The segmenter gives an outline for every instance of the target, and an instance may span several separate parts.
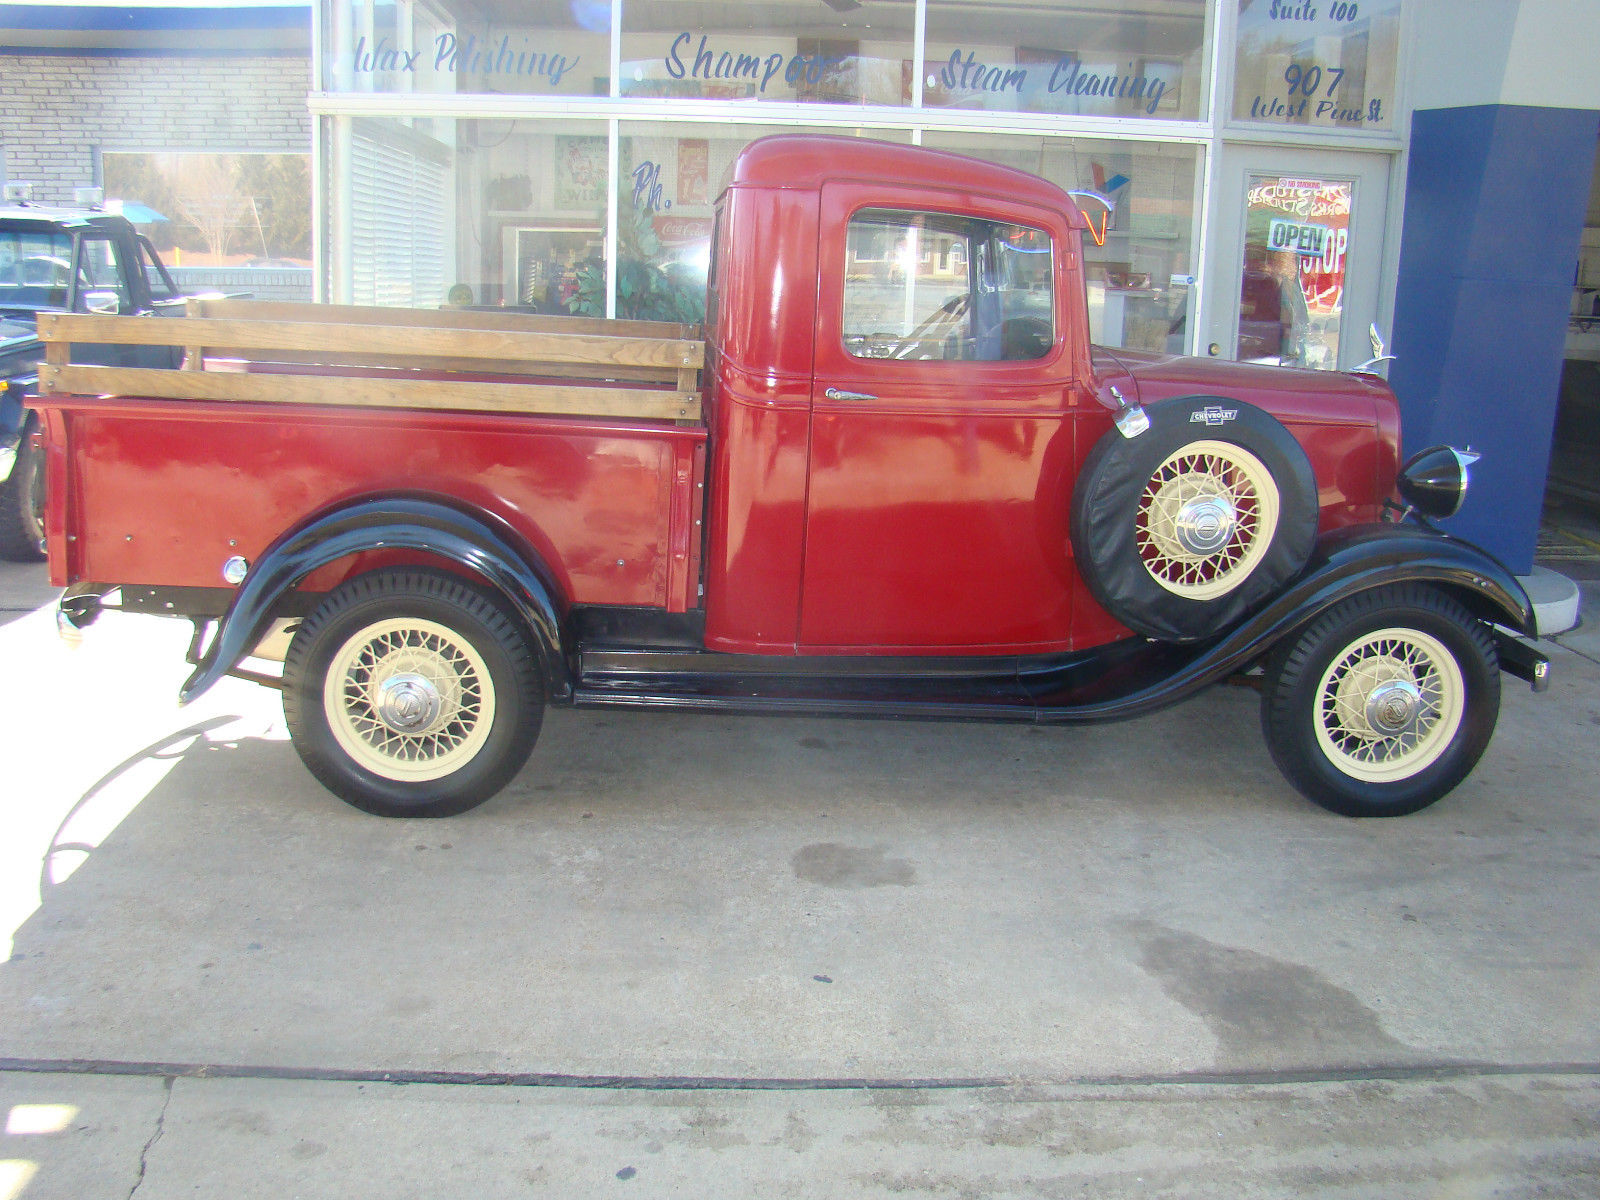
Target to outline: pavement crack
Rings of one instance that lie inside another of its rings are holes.
[[[1580,658],[1593,664],[1600,665],[1600,659],[1585,652],[1561,640],[1563,635],[1556,635],[1547,639]]]
[[[1403,1082],[1522,1076],[1549,1077],[1600,1076],[1600,1061],[1507,1062],[1465,1059],[1372,1061],[1364,1065],[1304,1065],[1273,1068],[1247,1067],[1155,1073],[1093,1074],[1028,1077],[1010,1076],[937,1077],[837,1077],[617,1075],[587,1075],[544,1072],[486,1072],[371,1068],[363,1069],[105,1060],[39,1059],[0,1057],[0,1073],[163,1077],[169,1092],[175,1079],[242,1079],[337,1083],[631,1091],[831,1091],[845,1090],[912,1091],[1011,1090],[1021,1087],[1153,1087],[1199,1085],[1271,1086],[1308,1083]],[[161,1136],[159,1127],[146,1150]]]
[[[167,1074],[163,1080],[163,1101],[155,1123],[154,1131],[141,1149],[136,1177],[128,1196],[128,1200],[132,1200],[144,1182],[150,1152],[163,1135],[165,1120],[174,1089],[175,1077]]]

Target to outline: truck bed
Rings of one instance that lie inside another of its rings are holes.
[[[705,441],[697,379],[705,350],[691,327],[493,314],[199,301],[184,319],[159,322],[124,317],[58,316],[40,322],[48,353],[38,402],[48,431],[48,539],[53,582],[62,587],[85,582],[170,588],[222,588],[221,564],[235,554],[253,560],[275,537],[335,503],[370,493],[431,495],[498,517],[548,568],[558,589],[575,604],[640,605],[681,612],[696,602],[698,504]],[[187,350],[182,370],[149,370],[73,364],[72,343],[174,344]]]

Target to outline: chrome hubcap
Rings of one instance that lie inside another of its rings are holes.
[[[1232,537],[1237,524],[1237,513],[1232,503],[1222,496],[1204,496],[1186,502],[1177,514],[1174,522],[1176,538],[1187,552],[1198,555],[1209,555],[1224,546]]]
[[[414,734],[426,731],[436,723],[443,708],[441,694],[433,682],[419,675],[407,673],[391,676],[379,685],[375,699],[375,711],[384,724],[398,733]]]
[[[1413,681],[1395,680],[1374,687],[1366,700],[1365,711],[1368,722],[1375,731],[1385,736],[1401,735],[1415,726],[1423,706],[1422,693]]]

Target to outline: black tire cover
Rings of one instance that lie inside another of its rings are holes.
[[[1244,402],[1220,396],[1193,396],[1161,400],[1145,408],[1151,427],[1130,440],[1113,427],[1090,451],[1074,489],[1070,528],[1078,568],[1092,595],[1111,615],[1136,632],[1164,641],[1194,641],[1217,635],[1276,593],[1301,570],[1314,544],[1318,519],[1317,487],[1305,452],[1284,426],[1265,411]],[[1140,500],[1154,473],[1168,457],[1185,446],[1200,441],[1226,442],[1243,448],[1263,464],[1279,492],[1279,518],[1272,539],[1256,565],[1227,593],[1202,600],[1178,595],[1161,585],[1142,560],[1135,535]]]

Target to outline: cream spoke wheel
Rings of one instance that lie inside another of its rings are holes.
[[[1337,653],[1318,684],[1314,720],[1316,740],[1329,759],[1341,772],[1363,782],[1379,783],[1408,778],[1434,763],[1452,743],[1465,711],[1466,685],[1455,657],[1437,638],[1416,629],[1386,628],[1367,634]]]
[[[358,630],[335,651],[324,682],[324,705],[331,733],[342,749],[359,765],[386,779],[413,781],[438,780],[473,759],[490,736],[495,716],[495,689],[487,664],[471,643],[447,626],[418,618],[398,618],[378,622]]]
[[[1393,817],[1413,813],[1437,801],[1467,777],[1489,744],[1499,707],[1500,674],[1495,642],[1488,626],[1448,593],[1420,583],[1401,583],[1360,591],[1339,601],[1276,646],[1264,664],[1261,715],[1268,748],[1285,777],[1308,798],[1330,811],[1353,817]]]
[[[1218,441],[1201,441],[1188,444],[1167,457],[1153,472],[1140,499],[1135,521],[1137,551],[1151,577],[1167,591],[1190,600],[1207,600],[1230,593],[1251,574],[1271,544],[1278,525],[1280,497],[1270,472],[1256,456],[1236,444]]]
[[[427,567],[378,569],[348,580],[327,595],[296,632],[285,659],[283,700],[286,723],[300,759],[320,782],[356,808],[384,817],[444,817],[466,812],[504,788],[525,762],[541,728],[545,693],[539,644],[530,639],[530,631],[476,582]]]

